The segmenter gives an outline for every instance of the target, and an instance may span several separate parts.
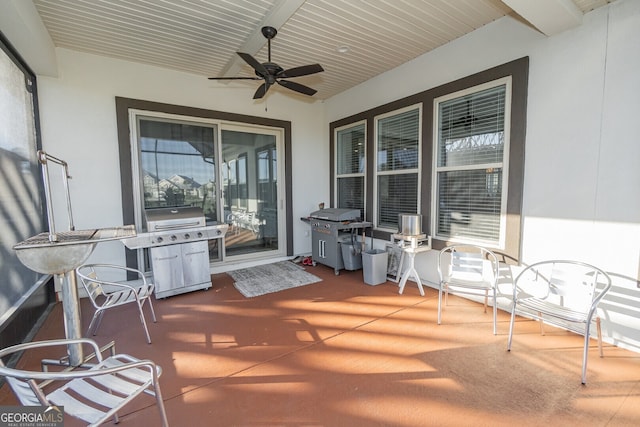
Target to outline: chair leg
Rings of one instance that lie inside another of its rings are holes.
[[[101,322],[104,311],[99,309],[94,313],[94,315],[87,330],[87,335],[95,335],[99,326]]]
[[[165,408],[161,391],[159,383],[156,381],[154,384],[154,392],[156,399],[157,406],[159,411],[163,427],[169,427],[169,425]]]
[[[438,300],[438,307],[437,320],[437,324],[440,325],[441,323],[441,318],[442,300],[443,286],[441,283],[439,287]]]
[[[485,290],[484,307],[484,313],[487,313],[488,299],[488,290]]]
[[[142,304],[139,303],[138,306],[139,310],[139,314],[141,322],[143,326],[147,339],[148,344],[151,344],[151,340],[149,332],[147,326],[142,309]]]
[[[513,303],[510,322],[509,333],[508,339],[507,352],[511,350],[512,341],[512,337],[514,328],[515,317],[516,305],[515,300]]]
[[[151,296],[147,297],[145,300],[146,301],[147,299],[149,304],[153,322],[156,323],[157,321],[154,308],[151,300]],[[143,302],[144,305],[144,300]]]
[[[585,331],[583,356],[582,371],[582,385],[586,384],[586,375],[588,355],[589,342],[590,338],[590,322],[586,323]]]
[[[446,284],[444,285],[445,291],[445,306],[449,305],[448,304],[448,284]]]
[[[495,288],[493,291],[493,334],[497,336],[497,296]]]
[[[601,325],[601,320],[598,316],[597,318],[596,316],[597,339],[598,337],[599,354],[602,359],[604,357],[603,352],[602,340]]]

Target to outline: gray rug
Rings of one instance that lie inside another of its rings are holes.
[[[305,271],[302,267],[295,264],[289,261],[284,261],[275,263],[258,266],[227,272],[235,281],[234,285],[245,297],[249,298],[276,292],[283,290],[302,286],[322,281],[323,280],[314,275]]]

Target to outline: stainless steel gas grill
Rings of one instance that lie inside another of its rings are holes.
[[[209,240],[223,238],[228,228],[228,224],[219,224],[207,226],[202,209],[195,207],[178,207],[148,210],[146,216],[148,233],[139,233],[134,237],[122,240],[129,249],[149,248],[155,287],[155,297],[161,298],[183,293],[212,287],[209,264]]]

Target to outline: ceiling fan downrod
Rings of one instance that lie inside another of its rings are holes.
[[[268,26],[264,26],[266,27],[262,27],[261,31],[264,37],[267,39],[268,43],[268,61],[270,64],[271,60],[271,40],[277,35],[277,31],[274,27]]]

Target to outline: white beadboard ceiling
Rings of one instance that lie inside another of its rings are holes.
[[[272,42],[272,61],[286,69],[314,63],[322,64],[325,73],[290,79],[318,90],[315,99],[326,99],[507,15],[513,15],[544,32],[543,26],[537,24],[535,14],[517,6],[523,0],[358,0],[32,0],[55,46],[88,53],[148,64],[195,74],[203,77],[240,76],[255,76],[252,69],[235,53],[239,51],[251,54],[260,62],[267,62],[267,43],[260,30],[265,25],[274,26],[279,32]],[[559,9],[574,17],[609,3],[613,0],[525,0],[550,9],[557,18]],[[260,81],[209,82],[213,90],[220,84],[259,86]],[[272,89],[295,97],[304,96],[275,85]],[[347,47],[347,53],[338,53],[339,47]],[[538,9],[538,15],[544,16],[545,9]]]

